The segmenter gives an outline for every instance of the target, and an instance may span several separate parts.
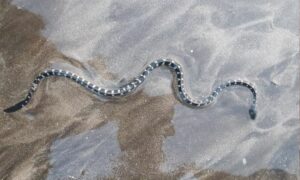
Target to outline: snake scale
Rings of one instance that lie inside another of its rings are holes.
[[[194,100],[191,96],[187,94],[184,84],[183,73],[181,65],[175,62],[170,59],[158,59],[147,66],[141,74],[128,83],[118,88],[112,89],[102,88],[86,80],[71,72],[58,69],[53,69],[47,70],[41,73],[35,78],[29,91],[25,99],[18,103],[4,110],[6,113],[14,112],[20,109],[29,103],[33,95],[36,90],[39,83],[44,79],[52,76],[65,77],[72,80],[96,94],[100,96],[111,98],[114,97],[120,97],[125,96],[135,91],[145,80],[150,73],[155,69],[159,67],[164,66],[170,69],[173,73],[176,78],[175,84],[175,89],[177,90],[178,98],[182,103],[188,106],[198,108],[202,108],[206,107],[211,104],[215,101],[219,93],[225,89],[231,86],[241,86],[245,87],[250,90],[253,96],[252,102],[249,110],[249,114],[251,119],[255,119],[257,115],[256,107],[257,97],[257,92],[252,84],[242,80],[235,80],[229,81],[217,87],[211,94],[204,98],[200,100]]]

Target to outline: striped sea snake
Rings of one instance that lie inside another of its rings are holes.
[[[178,99],[184,104],[191,107],[199,108],[203,108],[208,106],[213,103],[216,99],[219,93],[225,89],[231,86],[242,86],[248,88],[251,92],[253,96],[252,102],[249,110],[249,114],[251,119],[255,119],[257,114],[256,110],[257,94],[256,90],[252,84],[242,80],[235,80],[229,81],[217,87],[211,94],[204,98],[198,100],[192,99],[190,95],[188,95],[185,89],[182,68],[180,64],[169,59],[158,59],[147,66],[141,74],[128,83],[120,87],[113,89],[102,88],[86,80],[71,72],[58,69],[53,69],[47,70],[41,73],[35,78],[29,91],[25,99],[18,103],[13,106],[3,110],[8,113],[17,111],[29,103],[33,95],[36,90],[39,83],[44,79],[52,76],[65,77],[74,81],[92,92],[97,95],[110,98],[115,97],[120,97],[125,96],[135,91],[145,80],[150,73],[155,69],[161,66],[164,66],[168,68],[172,71],[176,78],[174,85],[178,95]]]

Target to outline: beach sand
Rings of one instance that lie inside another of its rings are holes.
[[[2,110],[23,98],[33,78],[40,72],[50,67],[54,64],[68,64],[82,72],[86,72],[90,66],[106,81],[117,81],[121,80],[117,73],[106,67],[105,58],[98,57],[90,59],[86,59],[84,64],[81,60],[66,55],[62,52],[50,41],[40,33],[45,27],[45,23],[41,17],[33,13],[4,1],[0,5],[0,111],[0,175],[0,179],[129,179],[242,179],[296,179],[296,175],[279,169],[262,169],[248,175],[237,175],[215,169],[211,169],[188,162],[177,166],[169,171],[162,170],[162,166],[167,157],[164,146],[166,140],[175,135],[177,130],[174,126],[174,119],[176,107],[180,104],[172,93],[150,96],[142,89],[128,97],[111,101],[104,101],[96,97],[78,85],[66,79],[60,78],[51,78],[41,83],[33,99],[24,109],[12,114],[6,114]],[[114,164],[109,166],[101,162],[95,163],[100,156],[109,156],[96,152],[106,148],[102,143],[110,145],[110,142],[92,141],[84,147],[80,145],[86,139],[79,137],[83,134],[99,130],[104,139],[115,141],[112,151],[116,154],[111,160]],[[115,129],[114,138],[105,137],[111,128]],[[111,167],[110,173],[103,175],[97,172],[104,172],[106,167]],[[83,161],[79,164],[73,163],[72,159],[76,160],[76,156]],[[100,131],[107,127],[107,132]],[[62,167],[66,172],[59,171]],[[56,167],[56,163],[61,165]]]

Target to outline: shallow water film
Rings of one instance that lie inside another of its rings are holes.
[[[0,179],[46,179],[50,180],[63,179],[205,179],[299,179],[299,74],[298,70],[299,50],[299,4],[297,0],[259,0],[237,1],[233,0],[139,1],[93,0],[89,1],[69,0],[5,0],[0,3]],[[257,107],[258,115],[255,120],[250,120],[248,112],[251,101],[251,93],[244,87],[229,88],[220,94],[216,103],[209,107],[202,109],[191,108],[180,103],[173,88],[173,76],[167,68],[156,69],[136,92],[124,98],[110,100],[96,96],[77,84],[65,78],[57,77],[50,78],[41,82],[32,100],[26,107],[14,113],[4,113],[3,110],[24,98],[32,81],[41,71],[51,68],[58,68],[73,72],[102,87],[115,87],[124,84],[140,73],[148,63],[160,58],[171,58],[183,66],[185,87],[193,98],[197,99],[207,95],[222,82],[239,78],[254,83],[257,89]]]

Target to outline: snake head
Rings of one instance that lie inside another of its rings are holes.
[[[254,120],[255,120],[256,116],[257,116],[257,112],[255,108],[256,107],[251,107],[249,110],[249,114],[251,119]]]

